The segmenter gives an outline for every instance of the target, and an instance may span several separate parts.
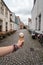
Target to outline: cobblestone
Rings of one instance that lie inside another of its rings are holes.
[[[1,41],[0,42],[0,46],[4,46],[14,44],[15,42],[15,45],[18,40],[18,36],[19,32],[23,32],[25,36],[25,37],[24,40],[25,38],[24,46],[22,48],[15,52],[5,56],[6,57],[0,57],[0,65],[43,65],[43,49],[40,44],[37,40],[33,40],[31,37],[31,36],[28,32],[27,30],[20,30],[18,31],[14,34],[8,37]]]

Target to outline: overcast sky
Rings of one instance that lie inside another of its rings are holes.
[[[16,12],[14,13],[18,16],[20,16],[21,21],[22,21],[26,24],[28,24],[28,18],[31,17],[31,12],[33,5],[33,0],[4,0],[5,2],[12,12]]]

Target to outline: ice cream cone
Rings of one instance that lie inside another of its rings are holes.
[[[20,41],[24,40],[24,34],[22,33],[19,34],[19,39]]]

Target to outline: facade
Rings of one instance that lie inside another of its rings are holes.
[[[19,25],[20,21],[20,20],[19,16],[15,16],[15,23]]]
[[[3,0],[0,0],[0,31],[4,31],[3,32],[11,30],[10,29],[10,26],[9,28],[10,24],[10,11],[6,5]]]
[[[10,30],[14,31],[12,30],[14,30],[15,22],[15,13],[11,12],[10,15]]]
[[[28,18],[28,29],[32,29],[32,22],[31,18]]]
[[[20,17],[19,16],[15,16],[15,22],[16,26],[15,27],[17,30],[20,29]]]
[[[32,29],[40,31],[43,31],[43,0],[34,0],[34,5],[32,11]]]
[[[21,30],[22,28],[23,30],[24,24],[24,23],[20,21],[19,25]]]
[[[14,25],[14,19],[13,14],[9,9],[3,0],[0,0],[0,32],[6,32],[11,30],[12,29],[13,31]]]

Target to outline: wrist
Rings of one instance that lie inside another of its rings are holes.
[[[11,52],[17,51],[19,49],[18,45],[13,45],[13,51]]]
[[[20,47],[20,45],[18,44],[16,44],[19,49]]]

